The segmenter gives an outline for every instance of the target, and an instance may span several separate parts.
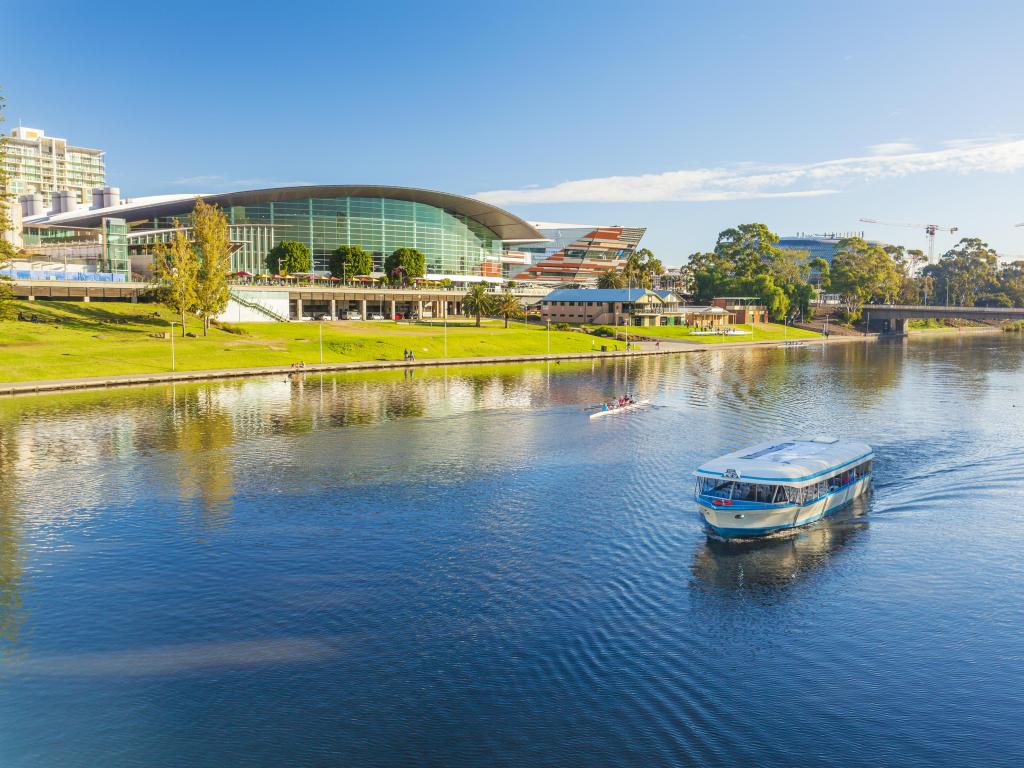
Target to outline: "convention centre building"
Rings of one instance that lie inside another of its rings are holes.
[[[233,272],[265,273],[268,251],[284,239],[302,242],[311,249],[314,271],[326,272],[330,253],[342,245],[358,245],[373,255],[376,270],[381,268],[384,258],[399,247],[413,247],[425,253],[427,279],[460,282],[484,279],[496,282],[523,268],[524,254],[515,250],[523,244],[546,241],[545,236],[532,225],[512,213],[476,199],[442,192],[404,187],[356,185],[301,186],[201,195],[206,202],[220,206],[229,217]],[[169,239],[177,225],[187,229],[197,194],[182,194],[121,199],[117,188],[95,189],[92,206],[86,207],[65,196],[55,195],[53,207],[46,211],[41,195],[25,195],[20,198],[21,235],[26,249],[49,257],[55,268],[71,254],[96,254],[87,272],[144,273],[152,244]]]

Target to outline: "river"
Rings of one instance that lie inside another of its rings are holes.
[[[781,349],[739,349],[614,361],[265,378],[0,399],[0,762],[5,768],[103,766],[650,766],[655,765],[944,766],[1024,764],[1024,431],[1024,346],[1018,336],[998,334]],[[829,433],[868,441],[877,451],[874,493],[846,511],[797,532],[747,544],[708,539],[695,512],[691,471],[698,463],[746,444],[793,433]],[[590,422],[580,406],[629,391],[652,399],[650,410]]]

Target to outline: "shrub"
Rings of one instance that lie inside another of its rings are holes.
[[[247,331],[240,327],[240,326],[214,320],[210,323],[215,327],[225,332],[236,335],[242,336],[247,335]]]

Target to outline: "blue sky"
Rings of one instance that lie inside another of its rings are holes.
[[[694,250],[711,248],[718,231],[741,222],[762,221],[779,233],[865,230],[872,237],[924,248],[924,236],[913,230],[859,224],[859,217],[959,226],[962,235],[980,235],[1006,255],[1024,255],[1024,175],[1024,102],[1019,95],[1024,63],[1024,4],[1017,2],[719,2],[557,2],[197,3],[47,3],[45,24],[32,3],[7,4],[0,68],[9,128],[20,122],[107,152],[108,180],[128,195],[255,188],[289,183],[379,183],[418,186],[485,197],[528,219],[648,226],[646,242],[667,264],[680,264]],[[940,252],[953,241],[939,236]]]

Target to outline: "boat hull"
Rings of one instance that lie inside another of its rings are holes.
[[[711,506],[698,502],[699,511],[706,525],[718,535],[726,538],[763,536],[779,531],[799,527],[819,519],[852,501],[870,488],[871,476],[866,475],[859,480],[814,501],[801,505],[781,505],[755,509],[730,506]]]
[[[650,400],[642,400],[629,405],[615,407],[605,411],[598,411],[589,415],[591,420],[632,411],[646,407],[650,404]]]

